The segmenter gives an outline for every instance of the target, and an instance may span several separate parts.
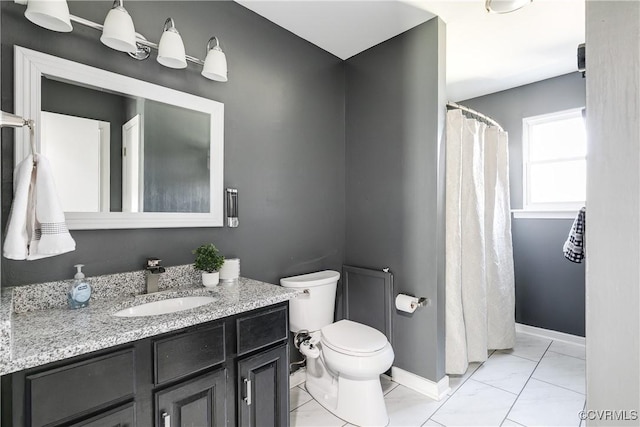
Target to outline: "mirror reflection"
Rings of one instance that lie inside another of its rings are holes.
[[[50,160],[63,209],[67,212],[147,212],[210,213],[210,152],[211,130],[209,114],[148,99],[115,93],[102,89],[78,85],[42,76],[41,89],[41,152]]]

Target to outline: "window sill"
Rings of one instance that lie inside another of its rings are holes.
[[[514,219],[575,219],[578,213],[579,209],[573,210],[533,210],[513,209],[511,211]]]

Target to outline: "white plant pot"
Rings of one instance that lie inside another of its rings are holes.
[[[219,272],[215,272],[211,273],[203,272],[202,275],[202,281],[204,286],[207,287],[215,287],[219,282]]]

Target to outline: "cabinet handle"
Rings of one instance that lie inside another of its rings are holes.
[[[170,415],[165,412],[164,411],[161,415],[163,427],[171,427],[171,419]]]
[[[252,398],[251,393],[252,391],[251,382],[252,381],[245,378],[243,381],[245,385],[245,396],[247,396],[243,399],[245,403],[249,406],[252,404]]]

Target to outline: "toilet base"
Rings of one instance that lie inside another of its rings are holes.
[[[383,427],[389,424],[389,420],[379,377],[368,380],[354,380],[344,377],[333,375],[322,366],[319,370],[322,374],[318,376],[312,375],[307,370],[306,388],[310,395],[324,407],[338,417],[354,425],[361,426]],[[313,360],[319,365],[324,365],[320,359]]]

